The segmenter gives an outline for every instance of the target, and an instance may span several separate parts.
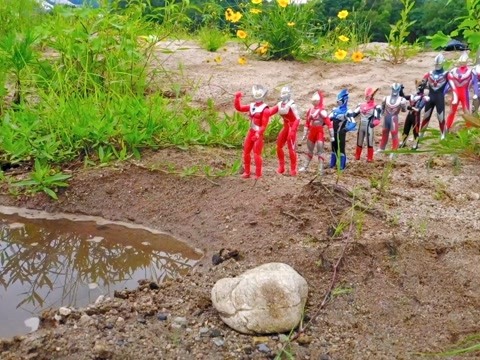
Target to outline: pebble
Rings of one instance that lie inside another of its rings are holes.
[[[186,327],[188,323],[186,318],[184,317],[175,317],[173,320],[173,322],[181,326],[185,326]]]
[[[269,353],[271,351],[269,347],[265,344],[259,344],[257,347],[258,351],[265,353]]]
[[[59,314],[63,316],[67,316],[71,314],[72,312],[72,310],[66,307],[60,307],[59,310]]]
[[[164,321],[168,319],[168,315],[164,313],[160,313],[157,315],[157,319],[160,321]]]
[[[225,342],[224,342],[223,338],[220,337],[216,337],[212,339],[213,343],[217,346],[223,346]]]

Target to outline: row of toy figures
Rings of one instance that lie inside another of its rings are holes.
[[[477,56],[477,64],[473,69],[468,66],[469,57],[467,52],[463,52],[457,61],[457,65],[450,70],[444,70],[445,59],[443,54],[438,54],[434,60],[434,69],[426,73],[418,85],[416,94],[405,97],[402,92],[401,95],[410,101],[411,108],[409,114],[406,119],[404,130],[404,139],[401,145],[405,145],[410,130],[413,126],[413,133],[416,140],[415,144],[412,148],[417,149],[424,132],[428,125],[434,109],[436,110],[441,135],[439,139],[444,139],[447,133],[452,127],[456,117],[459,105],[461,105],[464,113],[470,113],[470,111],[478,111],[479,104],[478,95],[479,97],[480,57]],[[445,95],[451,92],[451,109],[445,120]],[[420,116],[420,112],[424,107],[424,114],[422,119]],[[473,107],[470,109],[470,97],[473,101]],[[428,91],[428,97],[423,93],[426,88]]]
[[[355,157],[359,161],[364,142],[367,141],[367,161],[373,161],[374,149],[373,150],[374,140],[373,128],[379,124],[383,106],[375,105],[374,96],[378,89],[366,88],[365,93],[365,101],[357,106],[354,110],[348,110],[348,104],[349,94],[347,89],[341,90],[337,97],[337,106],[329,114],[324,108],[324,96],[321,91],[315,91],[311,98],[312,107],[307,110],[302,141],[307,139],[306,159],[303,165],[298,171],[302,172],[306,171],[312,159],[316,156],[319,160],[318,171],[323,174],[324,164],[324,147],[325,141],[324,126],[328,127],[331,146],[330,168],[337,167],[341,170],[345,169],[347,161],[345,149],[346,133],[357,129],[355,118],[360,115],[360,123],[357,136],[357,145]],[[250,121],[250,128],[244,141],[243,156],[244,171],[242,177],[247,178],[251,177],[251,153],[253,152],[255,167],[255,178],[259,179],[262,175],[262,153],[264,142],[263,137],[270,117],[278,113],[283,119],[283,127],[277,138],[276,150],[279,163],[277,173],[285,174],[285,157],[284,148],[287,144],[290,160],[290,176],[297,176],[297,154],[296,150],[297,132],[300,121],[299,112],[292,96],[290,87],[286,86],[281,89],[280,100],[275,106],[269,107],[264,101],[267,91],[262,85],[253,85],[252,90],[253,102],[246,104],[241,104],[242,92],[236,92],[234,106],[237,111],[248,113]]]
[[[401,83],[392,83],[390,95],[384,97],[381,105],[376,105],[374,97],[378,89],[366,88],[364,101],[353,110],[348,110],[349,95],[347,89],[341,90],[337,96],[337,106],[328,114],[324,107],[323,94],[317,90],[312,97],[312,106],[307,112],[303,140],[307,137],[307,149],[305,163],[298,171],[306,171],[313,157],[317,156],[319,160],[319,171],[323,173],[324,163],[323,155],[325,139],[323,127],[328,126],[332,146],[330,162],[330,167],[337,167],[341,170],[345,169],[347,161],[345,149],[346,133],[357,129],[355,118],[361,116],[358,128],[355,159],[359,161],[365,141],[367,145],[367,161],[373,161],[374,151],[374,127],[381,123],[380,116],[384,117],[382,135],[378,151],[384,151],[391,134],[392,140],[392,150],[405,146],[411,129],[416,141],[413,148],[416,149],[428,125],[434,109],[436,109],[442,140],[453,124],[460,103],[465,114],[470,112],[470,88],[473,87],[473,96],[474,110],[479,108],[479,92],[480,62],[477,58],[477,65],[474,69],[468,68],[468,53],[462,53],[457,66],[448,71],[444,69],[445,58],[441,53],[436,56],[434,62],[434,69],[426,73],[418,84],[416,94],[405,95]],[[262,163],[263,135],[271,116],[278,114],[283,118],[284,125],[277,138],[277,155],[279,164],[277,172],[281,174],[285,173],[285,156],[283,148],[287,145],[290,158],[290,175],[295,176],[297,172],[296,136],[300,120],[299,112],[292,97],[291,90],[288,86],[282,88],[279,102],[270,109],[264,101],[267,91],[262,85],[254,85],[251,92],[255,101],[247,105],[241,104],[242,93],[236,92],[234,104],[236,111],[248,112],[250,120],[250,128],[244,143],[243,156],[244,170],[243,177],[248,178],[251,174],[251,154],[253,150],[256,170],[255,177],[259,178],[262,174]],[[404,124],[402,144],[399,144],[399,113],[408,111]],[[451,110],[445,122],[445,94],[452,92]],[[419,115],[424,108],[423,118]],[[428,97],[424,92],[428,88]]]

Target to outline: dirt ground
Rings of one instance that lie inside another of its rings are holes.
[[[186,277],[161,284],[159,289],[146,284],[98,305],[76,310],[59,322],[54,320],[55,310],[44,313],[39,331],[0,342],[0,359],[254,359],[273,358],[284,349],[285,358],[327,360],[364,359],[418,359],[427,353],[443,351],[469,336],[480,333],[480,226],[478,161],[426,154],[400,155],[391,163],[385,155],[376,155],[375,163],[366,163],[364,153],[361,161],[352,160],[356,133],[349,133],[347,143],[349,160],[347,170],[341,174],[329,169],[323,177],[316,177],[313,171],[295,177],[276,175],[276,159],[272,152],[273,144],[266,145],[263,178],[258,181],[241,179],[239,175],[212,179],[199,176],[183,177],[167,172],[165,164],[175,164],[179,168],[200,164],[220,168],[241,156],[240,150],[209,149],[192,147],[186,151],[168,149],[144,154],[143,160],[116,164],[106,168],[76,169],[70,186],[54,201],[41,194],[31,198],[13,198],[5,194],[0,198],[3,205],[14,205],[56,212],[80,213],[139,224],[168,232],[205,252],[205,257]],[[432,68],[435,52],[423,53],[396,66],[372,55],[359,64],[347,63],[335,64],[317,60],[308,63],[259,61],[249,57],[246,65],[237,65],[237,57],[245,53],[233,43],[215,54],[206,52],[192,42],[171,42],[157,46],[183,49],[171,54],[160,52],[156,67],[170,70],[169,78],[181,83],[187,94],[201,107],[209,97],[214,98],[220,111],[233,112],[233,93],[244,91],[248,102],[252,84],[261,83],[270,89],[268,103],[275,103],[281,86],[288,84],[293,88],[295,100],[303,112],[308,108],[312,92],[319,88],[325,92],[329,109],[334,105],[335,95],[343,88],[349,88],[351,108],[360,102],[365,86],[379,87],[378,102],[388,94],[391,82],[403,82],[408,93],[415,91],[414,82]],[[246,336],[235,332],[222,323],[210,301],[210,289],[219,278],[238,275],[246,270],[267,262],[283,262],[293,266],[309,283],[309,293],[303,330],[293,341],[286,341],[286,335]],[[212,255],[224,248],[238,251],[241,256],[213,266]],[[332,230],[340,223],[347,224],[344,232],[336,235]],[[328,302],[322,305],[333,280],[335,289]],[[479,359],[479,352],[466,355],[461,359]],[[430,126],[438,128],[438,121],[433,117]],[[223,58],[220,64],[213,60],[218,54]],[[448,53],[449,58],[458,58],[459,53]]]

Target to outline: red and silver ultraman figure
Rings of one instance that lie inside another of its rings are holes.
[[[248,112],[250,121],[250,128],[247,134],[244,142],[243,151],[244,173],[242,175],[243,178],[249,178],[251,174],[251,155],[252,149],[254,154],[255,170],[255,178],[258,179],[262,176],[262,153],[264,142],[264,133],[267,127],[270,115],[270,111],[267,104],[263,101],[268,91],[262,85],[254,85],[252,88],[252,94],[255,101],[247,105],[241,105],[241,99],[243,94],[240,91],[235,94],[234,106],[237,111],[244,112]]]
[[[423,80],[418,83],[417,90],[416,94],[407,95],[403,97],[409,102],[409,106],[407,106],[408,113],[405,120],[403,131],[403,140],[399,147],[405,147],[407,143],[408,137],[411,129],[413,129],[413,135],[415,140],[418,138],[420,129],[420,114],[425,105],[429,100],[429,96],[424,93],[426,86],[426,81]]]
[[[280,100],[275,106],[270,109],[270,117],[278,113],[282,118],[284,122],[283,127],[277,138],[276,149],[279,165],[276,173],[283,174],[285,171],[285,156],[283,148],[287,143],[290,160],[290,176],[297,176],[297,163],[296,144],[297,130],[299,125],[300,119],[299,113],[296,105],[293,99],[291,99],[291,91],[290,87],[286,86],[281,89]]]
[[[367,161],[372,163],[374,152],[374,127],[380,124],[381,107],[375,104],[374,96],[377,91],[372,88],[365,88],[365,102],[359,104],[355,110],[348,112],[347,117],[353,119],[359,115],[360,115],[360,124],[357,136],[357,143],[355,157],[356,160],[360,160],[364,142],[367,141]]]
[[[312,107],[307,111],[306,118],[306,123],[304,129],[303,141],[307,137],[307,156],[304,165],[298,170],[301,172],[307,171],[309,165],[315,153],[318,156],[319,162],[318,172],[323,175],[324,163],[324,157],[323,157],[325,138],[323,128],[326,124],[329,129],[330,137],[330,141],[334,141],[334,134],[333,125],[324,107],[323,101],[324,97],[320,91],[316,91],[312,97]]]
[[[402,89],[402,85],[398,83],[394,83],[391,87],[391,95],[384,97],[381,107],[384,118],[381,142],[380,141],[379,151],[384,151],[390,135],[392,135],[392,150],[397,150],[399,146],[398,127],[399,113],[407,111],[407,100],[399,95]]]
[[[448,75],[448,71],[444,70],[443,66],[445,59],[442,54],[438,54],[435,58],[435,68],[423,76],[429,91],[429,101],[426,103],[424,116],[420,128],[420,133],[416,143],[413,148],[417,150],[420,139],[423,137],[424,132],[428,125],[432,115],[434,108],[436,108],[442,140],[445,136],[446,127],[445,124],[445,91],[448,81],[447,77]]]
[[[448,78],[448,82],[452,90],[452,95],[451,110],[447,118],[446,127],[448,131],[453,125],[459,104],[459,102],[462,106],[463,113],[470,113],[469,94],[469,89],[472,84],[474,75],[468,65],[468,55],[465,51],[460,57],[458,61],[458,66],[449,71],[447,78]]]

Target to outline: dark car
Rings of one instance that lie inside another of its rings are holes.
[[[469,49],[467,44],[464,43],[458,40],[452,39],[454,40],[449,41],[445,47],[443,49],[446,51],[464,51]]]

